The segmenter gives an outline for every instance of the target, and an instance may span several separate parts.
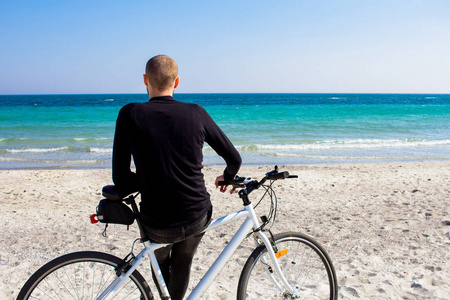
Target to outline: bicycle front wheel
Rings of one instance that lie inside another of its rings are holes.
[[[81,299],[85,300],[98,298],[101,294],[116,277],[115,268],[123,263],[122,259],[105,253],[97,252],[77,252],[62,256],[51,261],[35,272],[25,284],[18,296],[17,300],[28,299]],[[114,299],[143,299],[148,300],[153,299],[150,289],[146,281],[138,271],[134,271],[124,284],[120,287],[119,291],[115,294]]]
[[[329,257],[325,251],[316,241],[309,237],[300,233],[283,233],[274,236],[275,250],[278,263],[287,281],[294,291],[294,293],[290,293],[281,281],[267,252],[265,245],[261,245],[254,250],[245,264],[239,280],[237,300],[250,299],[324,299],[336,300],[338,296],[338,289],[336,276],[334,268]]]

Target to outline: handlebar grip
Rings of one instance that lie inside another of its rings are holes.
[[[249,178],[236,176],[233,180],[225,181],[219,181],[218,184],[220,186],[226,185],[230,185],[239,186],[247,183],[252,180],[251,179],[249,176]]]
[[[281,172],[269,175],[268,178],[269,180],[273,180],[284,179],[289,177],[289,172],[285,171],[286,172]]]
[[[232,185],[233,183],[233,181],[219,181],[218,184],[220,186],[228,185]]]

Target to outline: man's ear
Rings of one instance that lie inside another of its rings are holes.
[[[180,78],[178,76],[175,80],[174,89],[176,89],[179,83]]]
[[[144,85],[145,84],[148,88],[149,82],[146,74],[143,74]]]

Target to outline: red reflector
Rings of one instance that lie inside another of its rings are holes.
[[[98,223],[99,222],[97,218],[97,214],[94,214],[90,216],[90,220],[92,224]]]

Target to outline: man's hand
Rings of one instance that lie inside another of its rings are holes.
[[[219,187],[219,183],[220,181],[224,181],[224,175],[221,175],[217,177],[215,183],[216,188],[218,188]],[[228,188],[228,185],[224,185],[220,186],[220,192],[224,193]],[[236,188],[234,186],[230,192],[230,194],[233,194],[235,192]]]

